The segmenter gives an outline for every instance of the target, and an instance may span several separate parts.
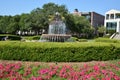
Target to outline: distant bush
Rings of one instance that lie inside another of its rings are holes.
[[[120,41],[118,40],[106,38],[98,38],[94,40],[97,42],[102,42],[115,43],[119,43]]]
[[[81,43],[54,43],[47,43],[34,42],[36,43],[31,42],[27,43],[28,42],[9,42],[5,41],[7,42],[0,42],[0,59],[3,60],[12,60],[29,61],[34,61],[51,62],[77,62],[90,61],[94,60],[97,61],[112,60],[116,59],[120,59],[120,46],[118,45],[106,43],[95,42],[87,43],[89,42]]]
[[[76,37],[72,37],[70,38],[65,42],[73,42],[78,41],[78,38]]]
[[[2,40],[7,36],[1,36],[0,34],[0,40]]]
[[[40,38],[40,36],[23,36],[24,39],[29,40],[39,40]]]
[[[33,36],[33,38],[31,39],[35,40],[39,40],[40,38],[40,36]]]
[[[106,38],[110,38],[112,36],[110,35],[105,35],[102,37]]]
[[[0,35],[0,40],[4,40],[6,38],[8,40],[21,40],[21,37],[16,35]]]
[[[79,42],[87,42],[89,40],[85,39],[78,39]]]
[[[21,37],[19,36],[12,35],[7,37],[9,38],[7,39],[14,40],[21,40]]]

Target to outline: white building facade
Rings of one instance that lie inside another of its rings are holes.
[[[104,26],[105,26],[107,30],[114,30],[116,32],[120,33],[120,11],[119,10],[115,10],[113,9],[105,13],[105,19]]]

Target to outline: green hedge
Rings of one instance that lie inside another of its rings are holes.
[[[23,36],[24,39],[29,40],[40,40],[40,36]]]
[[[6,36],[8,40],[21,40],[21,37],[16,35],[0,35],[0,40],[4,40],[4,39]]]
[[[0,42],[0,59],[3,60],[12,60],[29,61],[34,61],[51,62],[76,62],[91,61],[95,60],[96,61],[102,61],[109,60],[120,59],[120,46],[114,43],[114,44],[91,42],[92,43],[87,42],[81,43],[76,42],[78,43],[73,42],[69,43],[49,43],[31,42],[9,42],[5,41],[7,42]]]
[[[120,40],[111,39],[107,38],[98,38],[94,40],[97,42],[101,42],[114,43],[120,43]]]
[[[89,40],[85,39],[78,39],[79,42],[87,42]]]

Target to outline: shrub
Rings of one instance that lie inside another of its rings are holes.
[[[5,41],[7,42],[0,42],[0,59],[5,60],[13,60],[30,61],[35,61],[52,62],[76,62],[91,61],[93,60],[98,61],[109,60],[120,59],[120,46],[116,45],[117,44],[100,43],[95,42],[87,43],[89,42],[81,43],[50,43],[30,42],[29,43],[25,42],[9,42]]]
[[[7,37],[9,38],[7,39],[14,40],[21,40],[21,37],[20,36],[12,35]]]
[[[2,40],[7,36],[1,36],[0,34],[0,40]]]
[[[0,40],[4,40],[4,39],[6,36],[8,40],[21,40],[21,37],[16,35],[0,35]]]
[[[78,39],[79,42],[87,42],[87,39]]]
[[[24,39],[29,40],[39,40],[40,38],[40,36],[23,36]]]
[[[40,38],[40,36],[33,36],[33,38],[31,39],[35,40],[39,40]]]
[[[115,43],[119,43],[119,40],[112,39],[106,38],[98,38],[94,40],[97,42],[102,42]]]

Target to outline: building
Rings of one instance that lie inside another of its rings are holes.
[[[88,19],[92,26],[96,28],[99,26],[104,26],[104,16],[98,13],[94,12],[79,12],[78,9],[75,9],[74,13],[72,14],[76,15],[83,16],[87,19]]]
[[[114,32],[119,32],[120,34],[120,11],[119,10],[115,10],[113,9],[105,13],[105,21],[104,26],[106,27],[107,31],[110,30],[114,30]]]

